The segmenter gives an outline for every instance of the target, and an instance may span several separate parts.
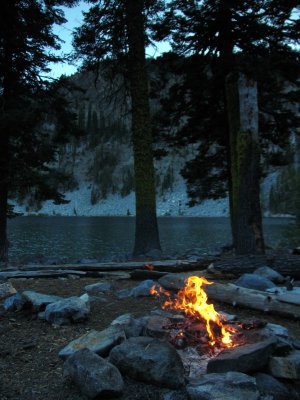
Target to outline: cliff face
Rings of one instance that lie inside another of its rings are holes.
[[[131,143],[130,120],[130,100],[127,94],[126,83],[120,76],[112,82],[108,76],[103,77],[101,72],[97,81],[93,73],[78,73],[70,79],[78,89],[68,94],[71,105],[78,117],[78,125],[82,133],[80,137],[70,137],[66,143],[59,146],[55,167],[58,172],[62,172],[68,176],[64,181],[59,183],[60,189],[70,203],[58,206],[49,201],[42,204],[37,204],[31,200],[25,199],[22,205],[17,205],[16,210],[28,214],[32,213],[56,215],[134,215],[135,210],[134,199],[133,156]],[[168,148],[168,154],[155,162],[157,189],[157,199],[158,215],[188,215],[211,216],[228,216],[228,199],[209,200],[189,209],[185,182],[180,172],[187,161],[196,156],[198,144],[192,144],[182,148]],[[265,213],[269,213],[269,193],[281,171],[275,168],[270,170],[263,183],[263,197]],[[158,100],[151,100],[151,107],[154,114],[159,108]],[[170,73],[166,76],[170,84],[174,82],[175,77]],[[156,77],[155,65],[151,68],[152,80]]]

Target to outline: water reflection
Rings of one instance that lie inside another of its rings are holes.
[[[48,257],[66,257],[72,260],[77,260],[84,257],[95,258],[102,258],[117,254],[129,253],[133,250],[134,232],[134,218],[128,217],[20,217],[9,221],[8,231],[10,244],[10,259],[18,259],[25,254],[42,254]],[[184,253],[187,249],[198,248],[204,253],[214,253],[223,245],[230,244],[231,240],[229,218],[167,217],[163,217],[158,219],[162,247],[165,254]],[[265,218],[264,223],[264,228],[266,243],[275,248],[282,241],[286,227],[291,223],[292,219],[282,218]]]

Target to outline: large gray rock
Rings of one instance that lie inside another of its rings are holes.
[[[258,389],[261,395],[266,396],[272,396],[272,400],[286,400],[292,397],[287,387],[284,384],[280,382],[272,376],[264,373],[256,373],[255,376]]]
[[[191,400],[255,400],[259,399],[259,393],[257,389],[255,378],[249,376],[245,374],[237,372],[229,372],[225,373],[215,373],[203,375],[203,377],[192,383],[187,386],[187,391]]]
[[[187,274],[181,273],[173,273],[165,275],[164,276],[158,279],[158,283],[164,288],[167,290],[178,290],[182,289],[185,285],[185,280],[187,276]]]
[[[22,310],[26,302],[21,293],[17,292],[16,294],[5,299],[3,303],[3,306],[6,311],[18,311]]]
[[[101,398],[105,398],[113,396],[117,396],[121,394],[124,387],[124,383],[121,375],[117,368],[113,365],[88,349],[83,349],[78,351],[67,359],[67,360],[64,364],[64,377],[70,377],[73,382],[79,387],[80,391],[90,399]]]
[[[269,369],[272,375],[279,378],[294,379],[300,379],[300,350],[295,350],[291,352],[291,353],[284,357],[278,357],[274,356],[270,358]]]
[[[128,313],[129,314],[124,314],[118,317],[114,320],[111,322],[111,326],[116,326],[120,328],[125,332],[126,338],[140,336],[145,326],[147,319],[146,317],[143,317],[136,319],[130,314]]]
[[[224,372],[233,371],[244,372],[257,371],[264,367],[268,364],[269,359],[276,341],[272,336],[271,338],[257,343],[245,345],[230,349],[227,349],[223,351],[216,357],[208,361],[207,371],[208,373],[217,372]]]
[[[235,283],[235,285],[246,288],[258,290],[262,291],[266,291],[268,289],[276,287],[276,285],[270,280],[264,277],[254,274],[243,274]]]
[[[255,270],[254,273],[255,274],[268,279],[275,283],[281,283],[285,282],[285,278],[279,273],[271,268],[267,266],[262,266]]]
[[[3,282],[5,283],[0,283],[0,300],[2,300],[13,295],[17,293],[16,289],[13,286],[10,282]]]
[[[184,370],[182,362],[175,348],[167,342],[147,337],[138,337],[136,338],[130,338],[112,349],[109,356],[109,361],[113,363],[123,373],[135,379],[151,383],[155,385],[167,387],[173,389],[180,388],[184,383]]]
[[[50,323],[54,325],[61,325],[70,323],[75,322],[79,322],[87,319],[90,309],[89,297],[86,293],[80,297],[72,297],[60,300],[50,304],[46,307],[45,312],[45,319]]]
[[[113,289],[113,285],[111,283],[107,282],[99,282],[95,283],[87,285],[84,287],[85,291],[86,291],[93,294],[102,293],[106,293],[112,290]]]
[[[133,288],[129,288],[121,290],[118,292],[116,294],[118,298],[137,297],[147,296],[151,296],[150,289],[155,285],[155,281],[149,279],[144,281],[143,281],[137,286]]]
[[[33,291],[23,291],[22,293],[22,297],[24,300],[24,307],[30,307],[33,312],[36,312],[43,311],[47,305],[56,302],[60,300],[63,300],[63,298],[58,296],[44,294]]]
[[[84,335],[72,341],[59,352],[59,356],[64,359],[75,353],[77,351],[82,349],[87,348],[101,356],[107,356],[112,347],[122,342],[126,338],[125,335],[124,330],[117,326],[111,326],[106,329],[101,331],[92,330]]]
[[[265,327],[263,328],[263,332],[266,332],[266,334],[269,334],[280,337],[281,338],[289,338],[289,333],[287,328],[278,324],[267,323]]]

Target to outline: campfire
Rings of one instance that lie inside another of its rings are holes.
[[[201,351],[206,346],[208,351],[214,349],[214,350],[234,347],[238,345],[238,341],[234,339],[238,334],[237,329],[230,325],[223,314],[217,312],[212,304],[207,303],[208,298],[203,286],[214,284],[203,277],[191,276],[186,279],[185,287],[178,292],[174,298],[169,291],[164,290],[161,286],[153,286],[150,293],[164,299],[162,307],[165,310],[178,310],[183,312],[187,318],[178,318],[171,322],[171,326],[166,327],[170,333],[170,340],[178,347],[183,347],[191,344],[197,347],[201,346]]]

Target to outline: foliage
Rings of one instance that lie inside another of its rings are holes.
[[[295,166],[289,166],[284,169],[278,177],[275,184],[273,184],[270,191],[269,200],[269,208],[272,213],[277,214],[290,214],[300,217],[300,168]]]

